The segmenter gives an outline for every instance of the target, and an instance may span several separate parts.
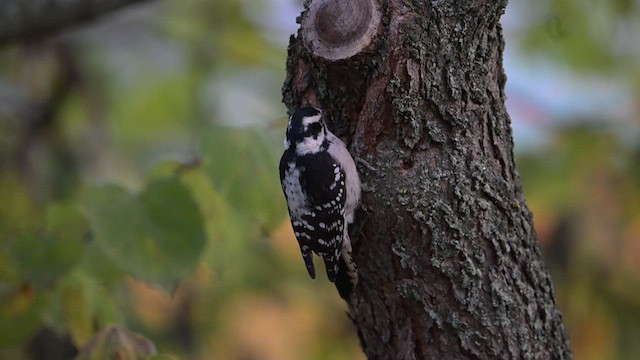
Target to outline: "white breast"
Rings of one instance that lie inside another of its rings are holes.
[[[306,212],[306,201],[300,182],[300,171],[296,167],[294,162],[290,162],[287,169],[285,171],[285,176],[283,182],[283,186],[286,196],[288,205],[292,218],[299,218]]]

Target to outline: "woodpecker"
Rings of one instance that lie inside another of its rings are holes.
[[[360,181],[354,161],[345,145],[340,139],[327,129],[321,109],[311,107],[304,107],[295,111],[289,120],[286,132],[285,150],[281,158],[279,170],[282,188],[286,199],[293,230],[298,241],[307,270],[311,278],[315,279],[315,271],[312,256],[312,252],[323,258],[328,279],[334,283],[340,266],[344,266],[353,287],[358,283],[357,267],[352,256],[352,247],[348,232],[348,225],[353,223],[355,211],[360,202],[361,192]]]

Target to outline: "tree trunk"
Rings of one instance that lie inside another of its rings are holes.
[[[302,17],[300,33],[291,39],[283,97],[290,110],[307,104],[323,107],[330,128],[349,144],[363,182],[363,203],[353,230],[354,254],[361,280],[346,301],[366,355],[372,359],[449,359],[456,358],[505,359],[571,359],[568,339],[554,297],[551,281],[541,255],[531,216],[524,199],[514,159],[510,120],[504,105],[503,37],[499,21],[507,1],[457,0],[426,1],[410,0],[313,0]]]

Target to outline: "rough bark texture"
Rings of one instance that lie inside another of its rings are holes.
[[[370,359],[558,359],[571,358],[567,336],[554,297],[551,281],[541,256],[531,216],[525,202],[513,156],[510,120],[504,105],[503,37],[499,21],[507,2],[484,0],[390,0],[380,1],[381,25],[360,53],[333,62],[305,47],[301,36],[313,22],[305,22],[298,35],[291,38],[286,79],[283,90],[284,101],[290,110],[305,104],[321,106],[328,118],[329,127],[347,142],[356,160],[363,184],[363,204],[353,229],[354,255],[360,270],[360,282],[348,299],[351,317],[357,328],[365,352]]]
[[[0,45],[16,40],[48,34],[58,29],[77,23],[93,19],[98,16],[129,4],[140,2],[145,0],[0,0]]]

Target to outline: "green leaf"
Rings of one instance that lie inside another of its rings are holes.
[[[50,286],[79,262],[84,252],[84,240],[88,230],[88,224],[77,207],[73,205],[54,204],[47,208],[45,228],[38,232],[23,232],[18,237],[19,241],[14,244],[14,254],[23,279],[39,287]]]
[[[36,332],[41,325],[42,319],[42,314],[47,305],[48,297],[44,294],[39,294],[35,288],[25,284],[18,287],[11,287],[6,285],[0,286],[0,335],[0,348],[13,345],[20,343],[29,338]]]
[[[53,290],[47,293],[50,299],[44,315],[41,320],[45,319],[46,324],[62,329],[68,334],[76,347],[83,346],[89,338],[95,334],[96,329],[110,324],[123,322],[125,313],[118,307],[126,293],[126,287],[123,279],[119,287],[107,288],[103,286],[103,281],[92,273],[87,271],[83,266],[78,266],[64,276]]]
[[[152,237],[155,241],[155,246],[148,248],[156,256],[156,260],[171,267],[170,272],[178,279],[186,275],[194,269],[199,259],[201,251],[205,244],[206,240],[203,220],[198,207],[187,188],[175,177],[153,180],[142,193],[141,200],[148,219],[151,225]],[[166,269],[160,269],[161,272],[166,272]]]
[[[92,302],[91,296],[95,291],[85,277],[78,273],[75,273],[70,276],[62,287],[62,310],[66,326],[75,346],[83,346],[94,334],[94,302]]]
[[[120,187],[113,185],[106,185],[91,189],[85,198],[85,207],[91,223],[96,242],[105,254],[109,258],[124,271],[142,277],[146,276],[145,266],[153,262],[144,249],[152,246],[153,240],[149,238],[149,225],[141,205],[133,196]]]
[[[29,194],[25,184],[16,173],[10,171],[8,172],[0,173],[0,197],[2,204],[0,207],[0,246],[5,246],[12,242],[14,235],[22,233],[32,231],[41,223],[43,218],[42,209],[35,204]]]
[[[166,290],[172,290],[176,283],[195,269],[199,262],[200,254],[206,242],[203,220],[199,210],[188,189],[175,177],[167,177],[152,180],[137,198],[121,188],[113,185],[96,187],[87,194],[85,201],[85,208],[93,226],[96,241],[107,257],[123,271],[137,278],[163,286]]]
[[[279,182],[277,152],[262,134],[253,130],[222,127],[215,127],[205,134],[203,142],[204,167],[218,189],[229,203],[242,214],[268,229],[272,229],[277,226],[284,215],[285,205]]]
[[[122,268],[109,256],[105,252],[102,246],[95,241],[91,241],[86,247],[84,255],[78,267],[79,270],[93,277],[98,284],[108,290],[112,291],[118,288],[123,282],[125,274]]]
[[[200,168],[185,173],[182,179],[195,196],[206,220],[206,230],[210,240],[202,256],[203,262],[209,265],[220,275],[222,283],[218,283],[218,287],[224,283],[241,283],[245,285],[246,273],[252,270],[252,261],[247,262],[255,246],[249,242],[256,232],[254,227],[246,226],[246,219],[241,216],[212,185],[211,180]]]

